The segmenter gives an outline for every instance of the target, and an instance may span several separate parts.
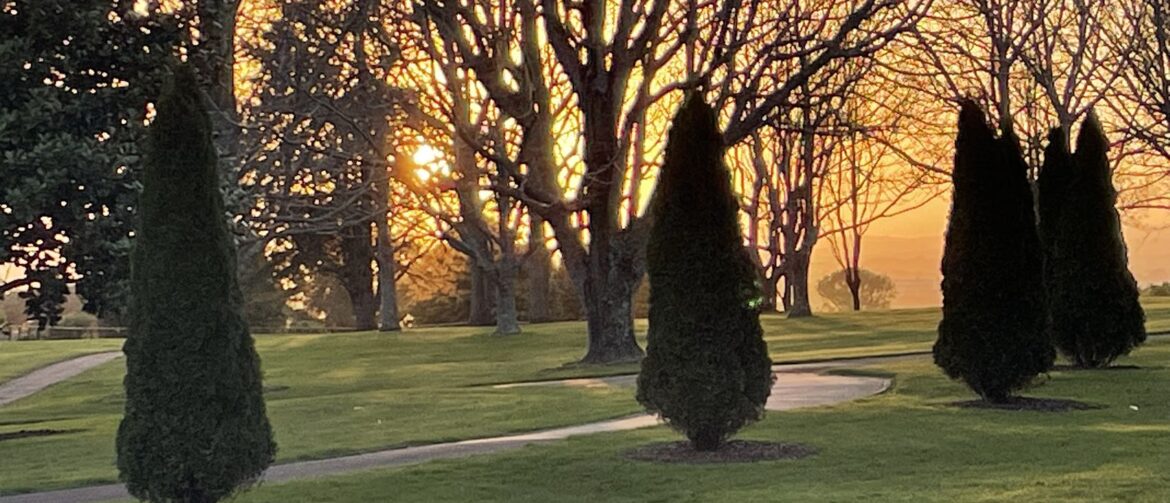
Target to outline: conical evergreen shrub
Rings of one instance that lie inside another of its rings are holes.
[[[1043,276],[1048,308],[1048,321],[1049,335],[1051,338],[1051,303],[1055,301],[1054,273],[1054,248],[1060,212],[1064,205],[1064,200],[1068,193],[1074,171],[1074,163],[1068,142],[1068,137],[1062,128],[1057,127],[1050,130],[1047,140],[1042,167],[1038,175],[1037,185],[1038,225],[1040,239],[1043,250]]]
[[[673,121],[656,192],[650,207],[655,220],[648,243],[647,264],[650,286],[649,336],[647,350],[638,379],[637,400],[651,412],[659,414],[669,425],[686,435],[696,450],[714,450],[741,427],[760,418],[774,378],[759,319],[760,291],[756,274],[743,243],[737,211],[714,112],[697,94],[687,98]]]
[[[961,380],[985,400],[1002,403],[1052,365],[1055,353],[1045,333],[1045,303],[1042,286],[1042,260],[1026,166],[1016,138],[1011,133],[997,139],[977,104],[966,100],[961,108],[953,174],[954,191],[942,265],[943,318],[939,326],[939,336],[933,349],[935,363],[950,377]]]
[[[131,265],[131,327],[124,348],[127,369],[125,414],[117,435],[117,465],[131,495],[154,502],[215,502],[257,479],[274,458],[275,447],[262,396],[260,362],[242,312],[242,299],[237,281],[234,245],[226,223],[210,123],[191,69],[179,65],[156,105],[157,114],[151,126]]]
[[[1050,280],[1052,275],[1049,269],[1051,261],[1052,247],[1054,243],[1060,212],[1064,205],[1064,200],[1068,193],[1074,172],[1074,162],[1069,147],[1067,136],[1062,128],[1053,128],[1048,135],[1048,144],[1044,153],[1044,160],[1037,180],[1039,228],[1041,241],[1045,251],[1045,280]],[[1050,292],[1051,287],[1046,285]]]
[[[1058,350],[1078,367],[1106,367],[1118,357],[1126,354],[1145,341],[1144,313],[1139,301],[1139,288],[1128,268],[1127,253],[1116,205],[1117,195],[1111,180],[1111,169],[1107,155],[1108,141],[1095,116],[1091,114],[1082,125],[1073,159],[1075,168],[1056,221],[1051,255],[1050,306],[1052,335]]]

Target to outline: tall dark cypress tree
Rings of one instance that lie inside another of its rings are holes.
[[[650,207],[655,219],[648,243],[647,263],[650,286],[649,341],[638,379],[637,399],[648,410],[659,414],[669,424],[686,435],[696,450],[715,450],[739,428],[760,418],[774,378],[759,319],[760,291],[755,271],[744,246],[728,170],[723,161],[723,149],[714,111],[696,94],[688,97],[673,121],[656,192]]]
[[[193,73],[186,65],[177,67],[158,102],[157,113],[150,130],[134,247],[131,257],[131,327],[126,343],[125,414],[117,435],[118,467],[130,493],[151,502],[216,502],[258,478],[274,458],[275,447],[262,396],[260,362],[241,309],[242,301],[236,275],[236,256],[226,222],[210,122]]]
[[[1044,254],[1044,281],[1049,318],[1049,327],[1051,331],[1051,304],[1056,300],[1054,280],[1054,249],[1060,213],[1064,206],[1064,200],[1068,194],[1074,171],[1074,161],[1069,147],[1068,136],[1062,128],[1057,127],[1050,130],[1042,166],[1037,179],[1038,214],[1039,220],[1038,224],[1039,234]]]
[[[997,139],[977,104],[966,100],[961,108],[953,174],[954,191],[942,265],[943,316],[934,350],[934,361],[951,378],[960,379],[984,399],[993,402],[1004,402],[1038,375],[1051,367],[1055,354],[1045,332],[1045,303],[1042,285],[1042,260],[1026,166],[1016,138],[1011,133]]]
[[[1051,279],[1049,268],[1051,261],[1052,247],[1055,241],[1058,220],[1074,174],[1074,162],[1069,146],[1067,136],[1062,128],[1053,128],[1048,135],[1048,144],[1045,150],[1043,164],[1037,180],[1038,196],[1040,238],[1045,250],[1046,262],[1046,281]]]
[[[1063,355],[1079,367],[1104,367],[1145,341],[1144,311],[1139,302],[1139,288],[1128,268],[1127,253],[1116,205],[1117,195],[1111,180],[1111,169],[1107,155],[1108,141],[1095,116],[1091,113],[1082,126],[1073,160],[1074,170],[1054,225],[1050,270],[1051,328],[1055,344]]]

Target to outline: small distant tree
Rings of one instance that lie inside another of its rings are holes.
[[[236,277],[236,255],[226,221],[210,121],[192,70],[180,65],[157,103],[157,115],[150,129],[134,248],[131,257],[131,325],[126,343],[125,414],[117,433],[117,465],[129,492],[139,499],[155,502],[209,503],[225,499],[240,487],[256,480],[274,459],[275,447],[262,394],[260,363],[242,311],[242,296]]]
[[[1144,296],[1157,297],[1170,297],[1170,282],[1164,282],[1160,284],[1152,284],[1142,290],[1141,294]]]
[[[943,318],[939,326],[939,337],[933,349],[935,363],[950,377],[961,380],[988,402],[1004,402],[1038,375],[1051,367],[1056,354],[1045,332],[1045,302],[1042,287],[1042,259],[1026,165],[1016,138],[1010,132],[1001,138],[996,138],[981,109],[972,101],[965,101],[961,109],[953,173],[954,191],[942,265]]]
[[[638,380],[637,400],[688,437],[695,450],[714,451],[735,431],[761,417],[774,377],[759,321],[760,294],[759,281],[743,243],[737,212],[714,112],[697,94],[689,96],[675,118],[670,131],[664,163],[650,210],[656,216],[648,243],[647,264],[651,289],[648,348]]]
[[[834,311],[843,311],[867,309],[885,309],[890,307],[892,301],[897,295],[896,285],[889,276],[859,268],[852,282],[846,270],[840,270],[822,277],[817,284],[817,291],[827,304],[827,308]]]
[[[1112,173],[1107,154],[1108,141],[1095,116],[1091,113],[1082,125],[1073,159],[1075,167],[1054,226],[1051,248],[1050,285],[1051,328],[1057,349],[1078,367],[1106,367],[1119,356],[1127,354],[1145,341],[1144,312],[1139,302],[1139,287],[1128,268],[1127,253],[1116,205],[1117,195],[1111,180]]]

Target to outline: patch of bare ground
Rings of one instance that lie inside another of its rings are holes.
[[[687,441],[665,442],[651,444],[631,449],[624,454],[626,458],[635,460],[668,463],[701,464],[730,463],[739,463],[776,460],[794,460],[816,455],[817,449],[802,444],[743,440],[730,440],[715,451],[696,451]]]
[[[963,408],[1022,411],[1055,412],[1067,412],[1077,410],[1087,410],[1104,408],[1103,406],[1086,403],[1074,400],[1051,398],[1019,397],[1013,397],[1003,402],[993,402],[985,400],[976,400],[953,402],[948,405]]]
[[[1106,367],[1086,367],[1064,364],[1056,365],[1050,370],[1055,371],[1110,371],[1133,370],[1139,370],[1143,368],[1136,365],[1113,365]]]

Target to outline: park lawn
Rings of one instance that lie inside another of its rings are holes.
[[[885,394],[841,405],[773,414],[742,432],[740,438],[806,443],[819,449],[817,456],[804,460],[721,465],[669,465],[626,460],[621,453],[637,445],[680,438],[664,427],[581,437],[500,454],[263,486],[241,495],[239,503],[396,501],[621,502],[825,501],[1044,502],[1165,501],[1170,480],[1170,407],[1165,390],[1170,389],[1170,339],[1158,339],[1118,363],[1141,365],[1137,370],[1053,372],[1049,380],[1028,391],[1026,395],[1071,398],[1106,407],[1102,409],[1061,413],[990,411],[953,408],[947,403],[972,398],[964,387],[943,377],[927,358],[866,368],[895,375],[896,386]]]
[[[120,350],[123,341],[116,339],[87,339],[83,340],[59,341],[0,341],[0,383],[4,382],[50,364],[88,354]]]
[[[418,444],[488,436],[582,423],[625,415],[638,411],[628,391],[604,388],[586,390],[557,387],[494,389],[485,384],[537,378],[542,370],[564,364],[579,352],[585,336],[579,335],[572,345],[563,333],[568,323],[529,328],[522,336],[496,339],[479,328],[448,327],[395,334],[367,333],[257,337],[257,343],[263,362],[268,407],[279,447],[278,462],[325,457]],[[82,374],[0,409],[0,434],[29,430],[65,430],[66,434],[5,440],[0,445],[0,495],[116,481],[114,435],[122,414],[124,362],[119,360]]]
[[[586,332],[582,323],[570,322],[529,326],[520,337],[493,338],[485,328],[459,327],[424,328],[396,334],[362,333],[319,335],[266,335],[256,338],[263,362],[269,411],[279,444],[278,462],[320,458],[411,445],[489,436],[583,423],[638,412],[630,389],[541,387],[493,389],[487,384],[635,372],[637,365],[565,366],[582,355]],[[115,481],[113,438],[123,410],[121,379],[125,363],[119,359],[0,409],[0,434],[37,429],[67,431],[53,436],[4,440],[0,445],[0,494],[45,490]],[[796,361],[929,350],[934,338],[938,308],[824,315],[800,321],[765,315],[763,322],[774,361]],[[90,351],[90,345],[111,344],[114,350],[121,341],[49,341],[0,344],[1,351],[27,344],[49,347],[50,361]],[[1151,323],[1170,324],[1170,301],[1151,306]],[[644,333],[645,321],[638,322],[639,333]]]

